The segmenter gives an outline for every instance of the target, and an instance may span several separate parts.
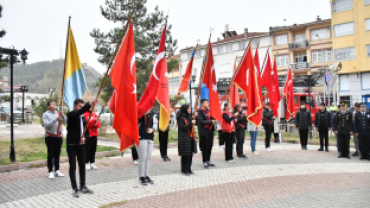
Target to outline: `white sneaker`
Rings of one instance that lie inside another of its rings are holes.
[[[225,149],[225,145],[222,145],[222,148]]]
[[[271,152],[272,152],[274,151],[270,148],[266,148],[266,151]]]
[[[90,164],[88,162],[86,165],[86,169],[85,167],[86,171],[87,171],[91,169]]]
[[[261,155],[256,151],[254,151],[253,154],[257,156],[257,155]]]
[[[47,176],[51,179],[54,179],[55,176],[53,171],[51,171],[50,173],[49,171],[49,176]]]
[[[133,161],[134,165],[138,165],[138,161],[136,160]]]
[[[55,176],[60,177],[64,177],[64,174],[58,170],[57,170],[55,174]]]
[[[90,166],[92,170],[97,170],[98,169],[96,165],[94,164],[96,163],[91,163]]]
[[[233,159],[226,162],[232,163],[236,163],[237,162]]]
[[[219,149],[223,149],[222,144],[221,146],[220,144]]]

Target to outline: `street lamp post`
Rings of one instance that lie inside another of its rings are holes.
[[[192,92],[191,94],[192,87],[190,83],[189,90],[190,105],[192,110],[191,109],[191,113],[193,113],[192,104]],[[194,83],[195,83],[196,79],[196,75],[192,75],[191,78],[191,83]],[[195,108],[194,110],[196,110]]]
[[[17,58],[17,56],[21,55],[21,59],[22,59],[24,64],[26,63],[28,52],[24,49],[21,51],[16,50],[13,46],[13,49],[9,48],[0,48],[0,60],[3,54],[9,55],[8,56],[7,60],[9,64],[10,62],[10,81],[11,85],[10,87],[11,101],[10,112],[10,116],[11,128],[10,126],[11,132],[11,139],[10,154],[10,158],[11,162],[15,162],[16,161],[14,145],[14,116],[13,111],[14,105],[14,101],[13,80],[13,67],[14,63],[16,63],[20,62]]]
[[[25,108],[24,104],[25,96],[25,92],[28,92],[28,86],[21,86],[19,91],[22,92],[22,123],[25,123],[25,119],[24,106]]]
[[[324,53],[322,41],[319,35],[319,34],[314,35],[319,38],[321,46],[321,51],[322,55],[321,53],[322,58],[321,63],[322,61],[322,67],[324,70],[324,61],[323,56],[324,58]],[[324,84],[324,103],[326,103],[326,94],[328,94],[329,102],[330,104],[330,92],[326,93],[326,81]],[[318,61],[320,61],[320,56],[318,56]],[[326,73],[328,71],[325,71],[325,75]]]

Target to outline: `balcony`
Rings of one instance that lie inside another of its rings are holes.
[[[296,42],[288,43],[288,48],[292,50],[295,49],[300,49],[307,48],[309,46],[309,42],[306,38],[306,40],[298,42]]]
[[[310,63],[306,62],[297,62],[299,63],[295,63],[291,64],[292,69],[295,70],[309,69],[310,67]]]

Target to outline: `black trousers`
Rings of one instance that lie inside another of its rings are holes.
[[[213,144],[213,133],[214,132],[210,131],[208,136],[201,136],[200,139],[200,143],[199,143],[201,151],[202,151],[203,163],[211,162],[210,161],[211,155]]]
[[[299,130],[299,133],[301,145],[303,147],[307,146],[308,138],[308,129],[306,130]]]
[[[181,156],[181,172],[186,173],[190,173],[191,171],[192,160],[193,156]]]
[[[97,146],[97,137],[95,136],[91,137],[89,137],[86,141],[86,155],[85,159],[86,163],[95,163],[95,157]]]
[[[320,148],[323,149],[325,145],[325,149],[328,149],[328,132],[329,132],[327,128],[319,128],[319,132],[320,144]]]
[[[269,125],[266,125],[264,126],[266,135],[265,138],[265,147],[267,148],[271,147],[270,146],[271,135],[273,131],[273,127]]]
[[[236,152],[238,157],[240,157],[244,155],[243,152],[243,146],[245,138],[245,130],[243,129],[236,129]]]
[[[222,130],[218,130],[218,136],[219,142],[219,146],[224,145],[223,132]]]
[[[80,188],[84,188],[85,186],[85,178],[86,180],[85,171],[85,144],[83,145],[67,145],[67,150],[69,161],[70,167],[69,172],[72,189],[77,189],[76,174],[76,156],[78,161],[80,180]]]
[[[161,157],[163,157],[167,156],[167,152],[168,142],[169,131],[167,131],[163,132],[159,130],[159,139],[160,151]]]
[[[131,152],[132,158],[134,161],[139,159],[137,151],[134,145],[132,148],[131,146]]]
[[[350,134],[340,133],[338,133],[338,140],[340,148],[341,156],[347,157],[348,155],[349,157],[349,150],[350,138]]]
[[[228,161],[234,159],[233,156],[233,138],[232,140],[233,134],[235,137],[235,133],[231,132],[232,133],[227,132],[223,132],[225,145],[225,160]]]
[[[53,158],[54,160],[54,169],[55,171],[59,170],[60,157],[61,149],[63,142],[63,141],[62,137],[45,137],[45,141],[47,148],[47,161],[48,171],[51,172],[53,171]]]
[[[361,154],[362,157],[365,158],[369,159],[370,157],[369,152],[370,154],[370,135],[365,135],[359,134],[358,137],[359,143],[359,147]]]

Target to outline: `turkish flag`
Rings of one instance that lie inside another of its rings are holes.
[[[161,71],[164,67],[162,65],[167,63],[164,60],[165,56],[165,52],[166,30],[166,24],[163,29],[157,54],[155,59],[151,77],[150,78],[146,88],[138,104],[138,114],[139,118],[140,118],[148,111],[154,106],[155,100],[160,83],[161,75]]]
[[[232,107],[233,107],[240,102],[239,97],[238,88],[235,84],[231,84],[229,95],[229,100]],[[237,65],[236,67],[236,61],[237,61],[235,58],[234,69],[234,74],[236,70]]]
[[[164,64],[162,64],[161,77],[160,82],[160,86],[159,86],[156,98],[160,105],[160,111],[159,128],[162,132],[166,131],[170,121],[171,108],[170,104],[169,87],[167,69],[167,62],[165,57],[164,59]]]
[[[251,47],[247,46],[247,51],[243,56],[241,62],[242,62],[239,66],[239,70],[238,70],[233,82],[241,88],[244,92],[248,101],[248,106],[247,115],[248,121],[257,126],[260,126],[262,122],[262,104],[260,96],[261,92],[260,86],[258,82],[258,73],[254,63]]]
[[[183,78],[180,84],[179,91],[178,89],[178,94],[182,93],[180,92],[187,92],[190,84],[192,71],[193,63],[194,56],[196,52],[196,47],[193,52],[190,60],[185,71]]]
[[[270,57],[268,51],[267,53],[267,60],[265,66],[265,68],[263,72],[261,82],[262,82],[262,86],[266,87],[266,88],[268,92],[269,103],[275,117],[278,117],[278,111],[280,99],[279,85],[278,78],[276,63],[275,61],[273,69],[271,66],[271,62]]]
[[[216,78],[216,74],[215,70],[214,63],[212,48],[210,41],[209,40],[208,54],[206,58],[205,68],[203,82],[205,84],[209,91],[210,114],[210,115],[219,122],[223,122],[222,121],[221,109],[218,96],[218,92]]]
[[[139,145],[138,125],[137,121],[138,115],[137,116],[136,93],[136,77],[135,54],[134,35],[132,22],[130,22],[129,29],[124,41],[116,58],[115,62],[109,75],[111,78],[112,85],[115,90],[109,105],[111,112],[114,114],[113,127],[120,138],[121,142],[120,149],[122,151],[131,146],[135,143]]]
[[[295,113],[294,110],[294,88],[293,84],[292,71],[290,67],[289,70],[283,93],[286,97],[287,110],[286,111],[286,117],[285,117],[287,121],[290,120],[291,116]]]

